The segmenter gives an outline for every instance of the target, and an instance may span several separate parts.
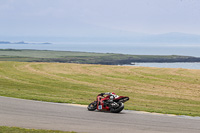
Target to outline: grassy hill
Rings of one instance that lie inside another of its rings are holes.
[[[173,55],[169,56],[141,55],[127,55],[123,54],[101,53],[97,53],[79,52],[61,51],[57,51],[37,50],[24,50],[4,49],[0,49],[0,61],[10,61],[31,62],[54,62],[69,63],[90,64],[98,64],[113,65],[130,64],[136,62],[200,62],[200,58],[193,57],[187,56],[183,56]]]
[[[4,96],[45,101],[54,102],[59,102],[83,104],[88,104],[95,100],[97,94],[103,92],[114,92],[120,95],[130,96],[130,100],[125,105],[125,109],[136,110],[140,110],[144,111],[166,113],[183,115],[200,116],[200,70],[178,69],[157,68],[153,68],[126,66],[100,65],[84,64],[62,63],[48,63],[34,62],[30,63],[26,62],[18,62],[0,61],[0,95]]]

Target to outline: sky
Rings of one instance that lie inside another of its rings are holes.
[[[64,37],[69,36],[73,37],[96,36],[107,36],[128,35],[151,34],[161,34],[175,32],[194,34],[200,35],[200,0],[0,0],[0,36],[51,36]]]

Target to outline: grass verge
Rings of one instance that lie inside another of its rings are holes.
[[[48,130],[34,129],[30,129],[22,128],[14,127],[0,126],[0,133],[76,133],[74,132],[61,131],[55,130]]]

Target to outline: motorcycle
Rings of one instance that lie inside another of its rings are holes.
[[[123,96],[118,96],[114,98],[112,99],[114,100],[111,100],[109,94],[108,96],[104,96],[100,94],[97,96],[97,100],[89,104],[87,108],[89,111],[93,111],[97,109],[97,110],[102,111],[109,111],[113,113],[117,113],[121,112],[124,108],[124,104],[122,104],[129,100],[129,97]]]

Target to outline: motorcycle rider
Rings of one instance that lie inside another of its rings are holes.
[[[120,97],[113,92],[112,93],[108,92],[105,92],[107,93],[102,93],[100,94],[101,96],[105,95],[109,95],[110,96],[110,100],[113,101],[114,99]]]
[[[93,111],[97,109],[97,110],[102,111],[109,111],[113,113],[117,113],[121,112],[124,108],[124,104],[123,103],[129,100],[129,97],[123,96],[119,96],[112,92],[113,93],[107,92],[105,93],[101,93],[97,95],[96,101],[93,102],[88,105],[88,109],[89,111]]]

